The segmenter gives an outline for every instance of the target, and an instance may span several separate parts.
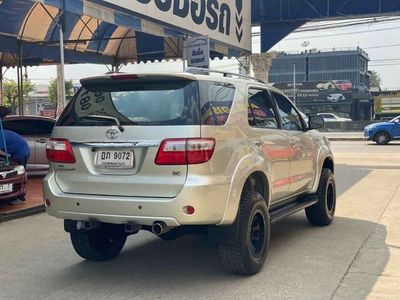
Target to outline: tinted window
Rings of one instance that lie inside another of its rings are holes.
[[[248,108],[248,115],[249,125],[255,127],[274,128],[278,128],[278,124],[275,113],[267,92],[262,90],[254,89],[249,89]]]
[[[27,136],[38,135],[51,135],[55,122],[43,120],[23,119],[18,120],[8,120],[10,121],[4,120],[3,125],[4,129],[10,130],[15,132],[21,135]]]
[[[199,90],[200,100],[201,114],[202,124],[209,125],[218,125],[220,126],[225,124],[228,118],[230,112],[234,97],[235,93],[235,89],[233,85],[227,83],[204,81],[199,81]]]
[[[289,130],[302,130],[303,128],[300,115],[298,114],[293,105],[287,98],[280,94],[275,92],[271,92],[276,101],[278,107],[282,122],[282,129]]]
[[[224,125],[228,117],[234,96],[234,87],[228,84],[204,81],[180,80],[174,79],[174,81],[168,80],[158,80],[113,84],[109,84],[101,86],[91,86],[89,90],[82,88],[72,99],[58,122],[58,126],[108,126],[114,121],[90,118],[91,115],[110,116],[118,119],[122,125],[138,125],[142,126],[161,125],[198,125],[202,123],[209,125]]]
[[[82,88],[74,97],[70,102],[61,117],[58,123],[59,126],[108,126],[115,122],[107,120],[87,118],[92,115],[105,116],[110,116],[118,119],[122,125],[138,125],[142,126],[157,125],[194,125],[199,123],[197,82],[189,80],[161,81],[144,81],[126,83],[110,84],[99,86],[92,86],[89,90]]]

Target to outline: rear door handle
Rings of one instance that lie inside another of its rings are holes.
[[[254,144],[255,146],[260,147],[261,147],[263,143],[260,141],[255,141]]]
[[[36,142],[39,143],[46,143],[46,139],[36,139]]]

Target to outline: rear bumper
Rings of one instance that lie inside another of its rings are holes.
[[[20,196],[25,194],[26,192],[27,177],[26,173],[24,174],[19,175],[9,178],[1,179],[0,181],[0,185],[7,184],[12,184],[13,188],[11,192],[0,194],[0,200],[6,200],[16,198]]]
[[[217,224],[221,222],[223,218],[229,191],[230,184],[206,185],[186,185],[176,198],[151,198],[129,197],[118,197],[80,194],[66,194],[62,192],[56,183],[53,174],[49,174],[44,180],[44,198],[50,200],[51,204],[46,210],[48,214],[61,219],[80,220],[84,221],[95,220],[102,222],[118,224],[133,223],[141,225],[151,225],[157,221],[163,221],[167,226],[194,225],[208,225]],[[192,216],[184,213],[184,207],[189,205],[195,207],[195,212]]]

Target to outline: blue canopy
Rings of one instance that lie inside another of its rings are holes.
[[[182,58],[183,54],[184,35],[176,30],[141,19],[124,11],[118,11],[99,4],[99,0],[86,1],[82,0],[66,0],[65,5],[65,29],[64,33],[65,53],[65,62],[70,63],[93,63],[119,65],[134,62],[160,61],[164,59],[171,59]],[[63,2],[59,0],[37,0],[38,2],[30,0],[2,0],[0,4],[0,66],[15,66],[18,57],[22,57],[22,65],[34,65],[50,63],[55,63],[59,61],[59,34],[58,23]],[[230,57],[242,55],[239,50],[211,42],[211,58],[226,56]]]

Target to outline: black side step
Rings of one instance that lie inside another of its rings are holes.
[[[290,200],[283,203],[278,203],[277,205],[271,206],[269,213],[271,219],[271,223],[274,223],[285,217],[295,213],[318,202],[318,201],[317,197],[313,196],[304,196],[299,198]]]

